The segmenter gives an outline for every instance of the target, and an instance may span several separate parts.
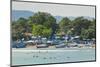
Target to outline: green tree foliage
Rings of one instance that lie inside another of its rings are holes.
[[[39,36],[48,37],[50,36],[52,31],[53,31],[54,28],[56,32],[56,34],[62,33],[60,32],[65,32],[63,33],[70,35],[68,34],[72,35],[76,36],[76,35],[80,36],[81,39],[91,39],[96,37],[95,35],[96,23],[95,25],[96,21],[95,19],[91,20],[87,19],[83,17],[78,17],[73,20],[73,21],[68,18],[69,17],[65,17],[58,23],[56,23],[56,20],[51,14],[43,12],[39,12],[35,13],[32,17],[31,15],[28,19],[23,18],[19,18],[17,21],[13,21],[12,24],[12,36],[13,40],[17,40],[22,38],[24,38],[22,37],[27,38],[27,36],[23,34],[27,32],[28,33],[30,33],[34,35],[35,36]]]
[[[90,39],[95,38],[95,20],[90,20],[86,19],[83,17],[80,17],[76,18],[73,22],[73,26],[74,30],[73,31],[74,35],[78,35],[82,38],[80,39]]]
[[[22,34],[26,32],[27,32],[31,31],[29,30],[29,26],[27,22],[27,19],[23,18],[19,18],[18,20],[13,22],[12,25],[12,36],[13,40],[17,40],[22,38]]]
[[[27,33],[32,33],[34,35],[39,36],[37,35],[48,37],[46,36],[50,36],[52,29],[51,31],[52,25],[56,25],[56,20],[53,16],[48,13],[42,12],[37,12],[39,13],[35,13],[32,17],[31,15],[28,19],[23,18],[19,18],[15,23],[15,20],[13,24],[12,22],[12,27],[13,31],[12,34],[13,36],[11,37],[15,38],[13,40],[19,39],[20,35],[19,37],[19,32],[21,34],[22,33],[29,32]]]
[[[60,21],[59,26],[62,32],[63,32],[67,33],[71,28],[71,20],[69,18],[65,17]]]
[[[33,24],[33,28],[32,33],[34,36],[41,36],[42,34],[42,32],[44,28],[42,25],[39,25]]]
[[[32,19],[30,20],[29,20],[33,25],[32,29],[33,27],[32,32],[33,35],[37,35],[38,37],[38,35],[48,37],[46,36],[50,36],[52,29],[51,30],[52,26],[52,25],[56,25],[56,20],[53,16],[48,13],[40,12],[37,13],[33,15],[35,16],[29,17]],[[34,25],[35,23],[35,27]]]
[[[90,39],[95,38],[95,31],[94,30],[89,28],[90,29],[85,30],[87,29],[83,29],[80,36],[82,39]]]
[[[33,24],[33,28],[32,33],[34,36],[38,36],[49,37],[51,32],[51,28],[49,28],[49,29],[42,25],[39,25]]]
[[[73,31],[75,35],[80,35],[83,28],[84,29],[88,29],[90,24],[91,24],[91,21],[87,20],[89,19],[84,19],[84,17],[79,17],[74,20],[73,21],[73,25],[74,31]]]
[[[35,13],[32,17],[30,17],[29,21],[32,23],[43,25],[47,27],[51,27],[52,24],[56,24],[56,20],[53,16],[48,13],[41,12],[37,12],[39,13]]]
[[[91,20],[89,20],[83,17],[78,17],[73,20],[74,21],[69,20],[69,18],[65,17],[64,17],[59,24],[60,30],[61,33],[62,31],[67,34],[70,35],[72,35],[77,36],[75,35],[80,36],[81,39],[91,39],[96,37],[95,34],[96,36],[95,31],[95,27],[96,29],[95,24],[96,26],[95,21],[95,19]]]

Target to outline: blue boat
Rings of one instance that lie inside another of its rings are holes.
[[[13,42],[12,44],[12,48],[22,48],[26,47],[25,42],[24,44],[22,40],[19,42]]]

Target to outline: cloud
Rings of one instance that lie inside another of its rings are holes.
[[[12,4],[12,10],[25,10],[35,12],[41,11],[42,12],[46,12],[50,13],[55,16],[59,15],[62,16],[84,16],[95,17],[95,7],[91,6],[86,6],[72,5],[68,5],[54,4],[41,3],[29,2],[23,2],[13,1]]]

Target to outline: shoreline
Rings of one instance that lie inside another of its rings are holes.
[[[88,51],[92,49],[96,50],[94,49],[96,48],[60,48],[56,49],[52,48],[53,49],[47,48],[49,49],[43,48],[34,49],[30,48],[18,48],[16,49],[14,48],[13,47],[12,52],[59,52],[72,51],[77,51],[84,50]]]

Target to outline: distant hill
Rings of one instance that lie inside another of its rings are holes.
[[[59,16],[55,16],[55,19],[57,20],[57,24],[58,23],[65,17]],[[96,19],[94,17],[84,16],[85,19],[91,20]],[[70,20],[73,20],[78,17],[68,16],[67,16]]]
[[[58,23],[65,17],[61,16],[55,16],[55,17],[57,21],[57,23]],[[73,20],[77,17],[70,16],[67,17],[71,20]]]
[[[12,10],[12,20],[15,21],[19,19],[21,17],[26,18],[26,19],[31,16],[34,15],[34,12],[21,10]],[[58,23],[63,19],[63,16],[54,16],[56,20],[57,24]],[[77,17],[70,16],[67,17],[71,20],[73,20]],[[93,20],[93,17],[91,17],[85,16],[84,18],[91,20]]]
[[[22,17],[27,19],[28,17],[33,15],[34,13],[30,11],[17,10],[13,10],[12,13],[12,20],[14,21],[18,20],[21,16]]]
[[[84,17],[84,18],[89,20],[93,20],[93,17],[85,16]],[[78,17],[69,16],[67,17],[71,20],[73,20]]]

